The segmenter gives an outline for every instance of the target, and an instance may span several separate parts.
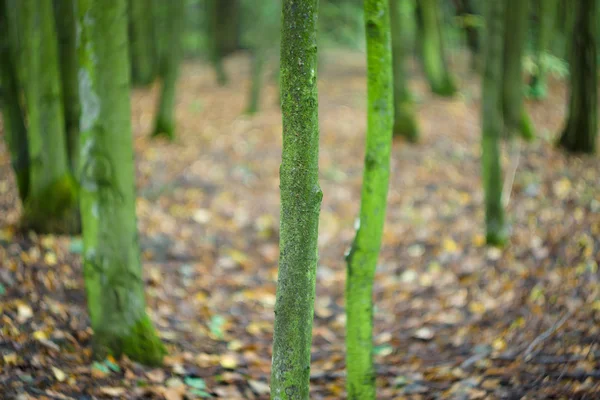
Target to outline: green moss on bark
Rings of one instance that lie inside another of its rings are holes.
[[[79,85],[82,104],[81,129],[82,133],[80,149],[82,167],[80,190],[84,250],[83,254],[84,278],[91,324],[94,331],[94,348],[98,356],[126,354],[134,360],[153,365],[161,364],[164,350],[145,311],[145,300],[136,224],[134,170],[129,97],[129,64],[127,52],[127,23],[126,0],[114,0],[105,3],[94,0],[77,0],[79,55]]]
[[[391,145],[394,112],[393,97],[392,51],[391,46],[389,5],[387,0],[364,0],[364,13],[367,49],[368,113],[366,147],[360,209],[359,226],[347,258],[346,309],[347,317],[346,338],[347,360],[347,382],[348,400],[364,400],[375,399],[375,370],[373,364],[373,345],[372,340],[373,318],[372,290],[374,276],[381,245],[385,216],[388,187]]]
[[[506,6],[506,0],[500,0],[488,4],[486,52],[482,92],[482,175],[485,198],[486,241],[490,245],[503,246],[507,239],[507,231],[502,200],[502,174],[500,158],[500,141],[503,129],[502,93],[503,79],[502,73],[503,61],[504,22]]]
[[[392,33],[393,70],[394,88],[394,126],[393,131],[394,135],[403,136],[409,141],[414,143],[418,141],[418,128],[415,116],[411,95],[408,86],[408,81],[405,70],[405,60],[408,48],[409,32],[407,31],[409,15],[405,14],[406,8],[401,5],[404,0],[390,0],[391,25]]]
[[[317,42],[316,37],[318,0],[284,0],[281,53],[281,86],[283,129],[282,163],[280,169],[281,214],[279,267],[275,311],[273,354],[271,376],[271,398],[275,400],[309,399],[310,360],[317,260],[317,242],[319,217],[322,194],[318,180],[318,149],[319,143],[317,77]]]

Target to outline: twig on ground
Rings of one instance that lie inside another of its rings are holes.
[[[533,353],[536,347],[541,344],[556,332],[568,319],[574,312],[570,311],[548,329],[534,339],[526,349],[523,355],[525,362],[529,362],[535,355]]]

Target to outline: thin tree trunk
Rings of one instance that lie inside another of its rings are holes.
[[[208,8],[207,12],[208,18],[208,25],[209,30],[208,35],[211,50],[211,59],[216,75],[218,84],[222,86],[227,84],[228,78],[223,63],[223,59],[225,55],[225,46],[223,36],[221,20],[219,10],[219,2],[223,0],[208,0]]]
[[[525,139],[530,140],[534,138],[533,126],[531,121],[523,106],[523,97],[524,85],[522,73],[522,60],[525,43],[527,39],[527,24],[529,13],[529,0],[507,0],[505,15],[504,62],[503,75],[503,102],[504,122],[507,133],[511,136],[515,132],[519,132]]]
[[[574,27],[571,33],[570,62],[570,90],[567,122],[559,140],[559,146],[571,152],[592,153],[596,152],[598,121],[597,113],[598,101],[597,85],[598,81],[597,72],[597,19],[598,5],[596,0],[579,0],[574,6]]]
[[[252,72],[251,82],[248,107],[246,112],[251,115],[256,113],[258,111],[260,102],[260,97],[263,81],[263,73],[265,57],[265,50],[259,46],[253,50],[252,59],[252,64],[251,68]]]
[[[154,46],[154,27],[153,2],[146,0],[129,0],[129,18],[131,60],[132,80],[135,85],[146,86],[152,83],[156,75],[156,52]],[[170,45],[172,44],[165,38],[166,42]]]
[[[310,356],[315,292],[315,279],[318,255],[317,250],[318,225],[322,194],[318,181],[318,149],[319,143],[317,77],[317,26],[318,0],[284,0],[281,51],[281,86],[283,125],[283,139],[282,162],[280,170],[281,213],[279,271],[276,297],[273,352],[271,379],[271,399],[309,399]]]
[[[54,12],[58,37],[63,101],[65,127],[67,147],[70,168],[73,175],[78,178],[79,120],[81,109],[79,99],[77,78],[78,74],[78,62],[76,48],[76,31],[75,8],[75,0],[54,0]]]
[[[389,177],[390,155],[394,113],[393,100],[393,81],[389,5],[388,0],[364,0],[364,13],[367,49],[368,113],[366,148],[358,229],[347,258],[346,306],[347,322],[346,332],[347,366],[347,387],[349,400],[364,400],[375,399],[375,372],[373,364],[373,345],[372,341],[373,313],[372,292],[374,276],[381,245],[385,216]]]
[[[502,93],[503,80],[502,80],[505,12],[508,0],[499,0],[488,3],[486,49],[484,74],[482,88],[482,174],[485,197],[486,240],[489,245],[504,245],[507,239],[507,232],[505,224],[504,210],[502,204],[502,174],[500,158],[500,144],[503,128]]]
[[[549,50],[555,27],[556,18],[558,7],[558,0],[535,0],[538,12],[538,23],[535,41],[535,52],[537,68],[531,78],[529,92],[532,98],[540,100],[546,97],[547,91],[547,84],[546,80],[547,70],[546,63],[544,58]]]
[[[23,76],[20,80],[24,88],[28,128],[28,139],[30,162],[30,175],[28,197],[24,205],[23,220],[24,227],[40,232],[73,232],[78,230],[78,218],[76,206],[76,186],[69,171],[59,69],[57,43],[51,0],[19,0],[18,5],[19,25],[23,41],[19,63],[19,68]]]
[[[127,50],[127,25],[126,0],[78,0],[78,24],[80,32],[78,50],[80,63],[79,84],[83,108],[80,128],[82,133],[80,152],[82,164],[81,194],[84,252],[84,276],[91,323],[94,332],[93,347],[96,357],[125,354],[134,360],[151,365],[161,364],[165,350],[145,310],[144,288],[136,227],[134,169],[129,97],[129,64]]]
[[[15,175],[21,201],[26,202],[29,188],[29,159],[27,135],[22,107],[19,101],[21,97],[17,73],[14,59],[16,48],[14,41],[15,37],[9,33],[8,24],[8,7],[7,0],[0,0],[0,82],[3,88],[3,95],[0,101],[3,118],[5,136],[11,157],[12,165]]]
[[[425,71],[430,87],[433,92],[442,96],[452,96],[456,91],[456,86],[453,78],[448,69],[446,58],[444,51],[443,36],[441,26],[440,10],[438,5],[437,0],[419,0],[418,9],[419,9],[418,16],[420,17],[422,56]]]
[[[457,0],[455,3],[457,9],[457,13],[463,18],[462,26],[466,38],[466,42],[471,54],[471,68],[476,71],[480,69],[480,59],[481,47],[478,27],[473,23],[476,13],[471,0]]]
[[[179,76],[180,65],[183,53],[182,42],[183,24],[185,5],[183,0],[171,0],[168,5],[167,26],[165,33],[168,37],[169,48],[163,63],[162,80],[162,89],[154,127],[153,136],[164,136],[173,141],[175,133],[175,114],[177,81]]]
[[[411,17],[405,13],[406,7],[402,7],[405,0],[390,0],[390,6],[392,37],[393,67],[394,89],[394,135],[403,136],[410,142],[418,142],[418,131],[411,94],[408,85],[405,62],[408,52],[408,43],[409,37],[407,17]]]

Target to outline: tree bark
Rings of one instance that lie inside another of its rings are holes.
[[[281,51],[281,86],[283,125],[283,139],[282,162],[280,170],[281,212],[279,272],[276,298],[273,353],[271,377],[271,399],[309,399],[310,356],[315,292],[315,279],[318,255],[317,248],[318,225],[322,194],[318,181],[318,149],[319,143],[317,77],[317,28],[318,0],[284,0]]]
[[[407,20],[410,16],[405,13],[405,7],[401,6],[405,0],[390,0],[391,27],[393,62],[394,96],[394,126],[393,131],[394,135],[403,136],[409,141],[414,143],[418,141],[418,131],[411,94],[408,85],[405,62],[408,52],[408,44],[409,36]]]
[[[134,360],[154,366],[161,363],[165,350],[145,310],[144,288],[136,228],[134,171],[129,92],[129,64],[127,50],[127,25],[126,0],[78,0],[77,16],[79,29],[78,52],[80,66],[79,83],[82,105],[80,157],[82,162],[81,201],[84,251],[83,255],[84,275],[91,324],[94,331],[93,347],[96,357],[125,354]]]
[[[441,25],[440,11],[437,0],[419,0],[418,5],[419,12],[417,14],[420,19],[422,57],[426,75],[428,81],[431,89],[435,93],[442,96],[453,96],[457,89],[454,80],[448,69],[445,53]]]
[[[24,204],[27,199],[29,187],[29,159],[27,135],[22,107],[19,101],[21,96],[15,62],[16,44],[14,35],[10,34],[8,27],[8,7],[7,0],[0,0],[0,80],[3,90],[1,101],[1,107],[3,118],[5,138],[11,157],[11,161],[21,200]]]
[[[364,0],[364,12],[367,50],[368,112],[366,147],[359,220],[357,232],[347,256],[346,308],[347,318],[346,338],[347,360],[347,388],[349,400],[364,400],[375,399],[375,372],[373,364],[373,345],[372,341],[373,313],[372,292],[374,276],[381,245],[385,216],[389,177],[390,155],[394,113],[393,95],[392,51],[391,46],[389,4],[387,0]]]
[[[131,71],[132,81],[134,85],[147,86],[152,83],[156,75],[156,52],[154,46],[154,27],[153,2],[146,0],[129,0],[129,23],[131,58]],[[171,45],[167,38],[166,42]]]
[[[457,14],[462,17],[462,27],[466,38],[466,42],[471,54],[471,66],[473,70],[479,70],[480,62],[481,45],[479,31],[478,27],[473,23],[476,13],[471,0],[455,0],[455,5],[457,10]]]
[[[163,136],[171,140],[174,140],[175,130],[175,121],[176,91],[180,65],[183,53],[182,39],[185,4],[183,0],[171,0],[168,5],[167,26],[165,33],[169,46],[168,52],[164,60],[162,74],[162,89],[154,127],[153,136]]]
[[[597,72],[597,19],[598,5],[596,0],[580,0],[574,4],[574,27],[571,31],[570,64],[570,89],[567,121],[559,140],[559,146],[570,152],[593,153],[597,151],[596,146],[598,126],[598,119],[597,114],[598,100],[597,85],[598,81]]]
[[[505,244],[507,239],[507,232],[502,201],[502,174],[500,158],[500,144],[503,128],[502,93],[503,81],[503,57],[505,12],[508,0],[499,0],[488,3],[486,50],[482,93],[482,174],[485,197],[486,240],[488,244],[501,246]]]
[[[78,230],[78,215],[76,205],[76,186],[70,173],[67,152],[57,45],[51,0],[21,0],[17,2],[20,33],[23,39],[19,59],[20,81],[23,85],[27,118],[30,171],[28,196],[24,205],[23,222],[24,227],[38,232],[71,233]]]
[[[65,128],[67,147],[70,169],[74,177],[78,178],[79,128],[80,107],[77,81],[78,71],[78,63],[76,51],[76,31],[75,8],[75,0],[54,0],[54,11],[59,47],[58,45],[62,88]]]
[[[534,41],[535,45],[535,53],[537,68],[531,78],[529,92],[532,98],[538,100],[545,98],[547,93],[547,89],[546,74],[547,70],[546,63],[544,59],[549,50],[555,27],[556,18],[558,7],[558,0],[536,0],[538,15],[538,20],[536,36]]]
[[[209,22],[208,25],[209,30],[208,37],[211,48],[211,57],[213,65],[215,69],[218,85],[224,85],[228,82],[228,78],[223,63],[224,57],[239,47],[239,33],[238,29],[239,23],[239,0],[208,0],[208,8],[207,13]]]
[[[503,83],[503,101],[504,123],[506,131],[510,137],[515,132],[519,132],[527,140],[532,140],[534,136],[532,123],[523,106],[523,94],[524,86],[522,72],[522,59],[527,38],[527,24],[529,13],[529,0],[506,0],[505,23]]]

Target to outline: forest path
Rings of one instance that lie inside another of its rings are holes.
[[[395,139],[384,243],[374,289],[379,398],[473,398],[573,396],[600,392],[600,343],[600,301],[597,266],[600,261],[600,178],[597,158],[567,157],[551,145],[564,119],[565,87],[553,81],[548,100],[528,106],[539,135],[535,143],[521,145],[522,152],[507,213],[512,226],[511,245],[503,251],[484,248],[483,199],[479,174],[479,81],[463,70],[461,94],[450,100],[431,96],[420,74],[412,79],[422,138],[417,146]],[[276,85],[271,77],[263,96],[262,111],[254,116],[244,116],[249,74],[248,60],[242,56],[227,61],[231,82],[225,87],[217,87],[210,67],[188,62],[180,79],[177,118],[179,132],[174,144],[149,139],[157,88],[134,91],[132,103],[137,172],[139,224],[149,306],[170,352],[165,368],[151,371],[121,360],[119,373],[90,366],[89,341],[77,239],[12,235],[19,215],[12,178],[0,180],[0,260],[4,266],[0,280],[6,292],[0,299],[6,327],[0,347],[3,356],[18,353],[17,368],[10,358],[0,373],[0,386],[16,392],[35,383],[42,392],[49,390],[82,398],[76,393],[107,394],[111,388],[125,397],[187,393],[203,378],[208,391],[223,399],[267,398],[278,251],[281,124]],[[311,389],[311,399],[339,399],[344,397],[344,253],[352,240],[359,203],[366,121],[364,55],[339,52],[326,54],[320,64],[321,184],[324,194],[321,214]],[[9,175],[8,155],[0,146],[0,177]],[[61,348],[61,353],[31,335],[41,331]],[[51,365],[67,374],[62,383]]]

